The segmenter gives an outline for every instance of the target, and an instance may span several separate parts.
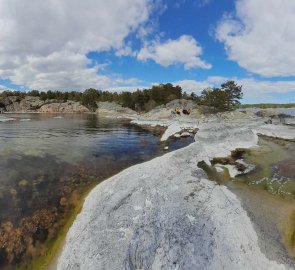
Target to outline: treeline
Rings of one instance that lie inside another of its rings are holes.
[[[264,103],[262,104],[246,104],[240,105],[240,108],[259,108],[263,109],[274,108],[293,108],[295,107],[295,103],[281,104],[274,104],[268,103]]]
[[[194,101],[199,105],[205,105],[214,108],[214,111],[221,111],[232,110],[240,103],[239,101],[242,97],[242,87],[237,85],[234,81],[229,81],[221,85],[221,88],[210,88],[203,90],[200,96],[198,96],[194,93],[188,94],[182,91],[181,86],[175,86],[170,83],[152,86],[150,89],[138,90],[134,92],[129,92],[125,91],[120,93],[114,92],[97,90],[92,88],[88,89],[83,92],[71,91],[72,92],[54,91],[50,90],[46,92],[35,90],[26,92],[12,91],[5,91],[0,94],[0,97],[4,98],[10,96],[16,96],[21,99],[27,96],[32,96],[39,97],[41,100],[51,102],[65,102],[69,100],[80,102],[91,110],[95,111],[98,107],[97,102],[104,102],[104,101],[120,103],[123,107],[128,107],[139,112],[144,111],[148,111],[159,105],[165,104],[175,99],[190,99]]]
[[[37,90],[27,91],[29,92],[9,91],[5,91],[0,94],[1,97],[16,96],[22,98],[29,96],[40,97],[41,100],[48,101],[65,102],[69,100],[80,102],[93,111],[97,108],[97,102],[115,102],[122,105],[124,107],[128,107],[137,111],[148,111],[159,105],[165,104],[174,99],[179,99],[183,97],[182,88],[179,86],[174,86],[170,83],[165,84],[156,85],[149,89],[139,90],[132,92],[124,91],[119,93],[115,92],[97,90],[92,88],[88,89],[83,92],[71,91],[72,92],[54,91],[41,92]]]

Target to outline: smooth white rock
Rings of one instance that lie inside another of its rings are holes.
[[[271,137],[279,138],[295,140],[295,127],[291,126],[283,125],[261,125],[261,126],[254,128],[254,131],[259,134]]]
[[[68,233],[62,253],[59,259],[57,268],[62,270],[73,269],[85,269],[89,270],[104,269],[118,270],[125,269],[202,269],[206,270],[233,269],[266,269],[286,269],[286,267],[268,259],[260,250],[258,243],[258,238],[249,217],[234,194],[225,187],[208,180],[204,172],[196,166],[198,162],[204,160],[210,161],[213,157],[229,156],[231,150],[238,148],[248,148],[257,144],[258,137],[251,129],[243,124],[234,126],[229,123],[215,124],[205,123],[195,137],[196,142],[184,148],[136,166],[130,167],[119,174],[103,182],[93,189],[85,201],[83,208]]]

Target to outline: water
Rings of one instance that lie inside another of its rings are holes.
[[[108,119],[89,114],[59,116],[38,114],[17,114],[6,116],[0,116],[0,219],[1,224],[0,237],[0,247],[5,245],[6,249],[0,249],[0,268],[20,262],[29,261],[31,257],[40,257],[46,249],[46,241],[54,239],[85,192],[94,185],[127,167],[150,159],[166,152],[164,148],[168,143],[160,143],[159,137],[149,131],[142,128],[130,125],[128,121]],[[192,138],[169,142],[169,150],[177,149],[192,142]]]
[[[249,173],[231,178],[227,171],[218,173],[214,168],[202,163],[199,165],[208,172],[207,173],[211,179],[227,186],[231,191],[237,195],[253,224],[258,236],[258,243],[263,253],[268,257],[286,265],[290,265],[290,269],[295,267],[295,162],[295,142],[265,137],[259,137],[259,148],[254,148],[243,153],[237,154],[223,159],[219,159],[219,162],[227,162],[233,164],[236,159],[243,158],[246,163],[251,164],[255,164],[255,169]]]
[[[244,109],[239,109],[239,111],[249,111],[255,113],[262,110],[274,112],[277,112],[292,116],[295,116],[295,108],[270,108],[266,109],[256,108],[242,108]]]

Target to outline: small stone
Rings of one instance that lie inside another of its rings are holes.
[[[169,148],[170,147],[166,146],[165,145],[164,150],[168,150]]]
[[[185,131],[186,132],[182,132],[180,136],[183,137],[189,137],[190,135],[190,133]]]

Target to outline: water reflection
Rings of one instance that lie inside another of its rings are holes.
[[[89,187],[131,165],[142,162],[164,153],[164,145],[159,142],[159,138],[152,133],[142,128],[130,125],[128,121],[100,118],[93,114],[67,115],[30,114],[9,115],[16,120],[0,123],[0,220],[1,224],[0,235],[0,269],[5,266],[28,263],[31,258],[42,256],[46,247],[45,242],[55,238],[72,211],[78,203],[81,196]],[[189,138],[184,140],[170,142],[170,150],[176,149],[189,144],[193,140]]]

